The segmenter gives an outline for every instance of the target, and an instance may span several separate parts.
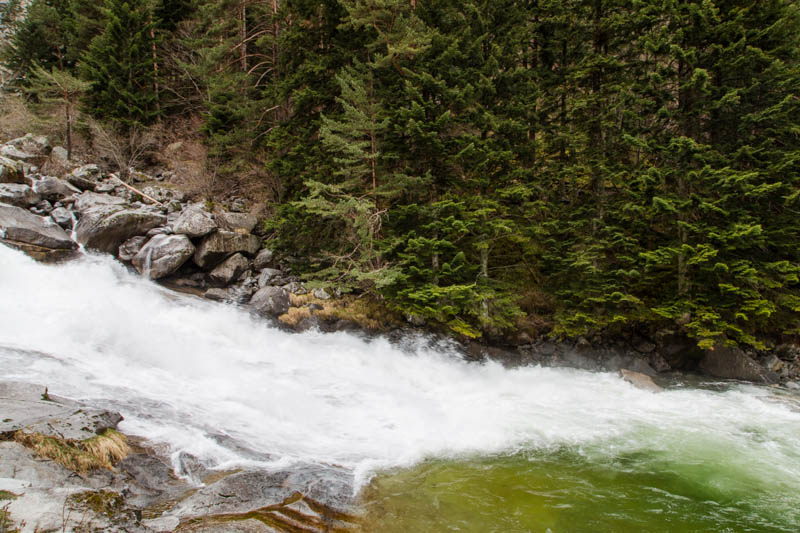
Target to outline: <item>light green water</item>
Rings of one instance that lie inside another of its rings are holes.
[[[686,462],[660,452],[624,453],[612,459],[603,459],[601,453],[573,451],[530,453],[455,461],[429,461],[411,469],[380,475],[362,492],[365,511],[364,530],[371,532],[554,532],[784,532],[800,532],[800,499],[796,479],[781,480],[779,467],[766,477],[739,462],[741,456],[728,457],[725,449],[707,450],[703,459],[690,451]]]

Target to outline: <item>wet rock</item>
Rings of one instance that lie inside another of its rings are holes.
[[[24,171],[22,165],[18,162],[11,159],[0,156],[0,183],[13,183],[24,184],[25,180]]]
[[[106,205],[84,210],[75,230],[78,242],[87,248],[113,254],[118,252],[119,246],[131,237],[144,234],[151,229],[167,222],[165,216],[150,209],[144,208],[127,208],[121,205]],[[83,194],[77,203],[83,199]]]
[[[137,270],[151,279],[158,279],[169,275],[177,271],[195,253],[195,247],[185,235],[157,235],[149,240],[133,258],[132,263]]]
[[[50,213],[50,217],[60,226],[66,230],[71,230],[74,222],[73,217],[71,211],[63,207],[58,207],[53,209]]]
[[[770,354],[763,360],[762,364],[767,370],[778,373],[782,370],[784,366],[784,362],[778,357],[774,354]]]
[[[624,369],[621,369],[620,373],[623,379],[637,388],[648,391],[655,392],[659,392],[663,391],[663,388],[654,383],[651,377],[645,374]]]
[[[278,316],[287,313],[290,306],[289,293],[283,288],[267,286],[257,291],[252,297],[250,301],[250,306],[260,314],[268,316]]]
[[[28,433],[34,432],[65,439],[84,440],[95,436],[108,429],[115,429],[123,417],[119,413],[98,409],[90,408],[77,402],[54,395],[41,386],[22,383],[0,382],[0,397],[3,407],[3,418],[0,422],[0,433],[22,430]]]
[[[81,194],[81,190],[66,181],[50,176],[44,176],[33,184],[33,190],[43,198],[52,201],[57,201],[74,194]]]
[[[0,184],[0,203],[25,208],[36,205],[42,198],[29,186],[25,184]]]
[[[224,261],[213,270],[209,275],[209,279],[214,283],[226,286],[230,284],[241,276],[249,267],[249,261],[242,254],[237,253]]]
[[[214,301],[218,301],[223,302],[231,300],[231,295],[228,289],[222,288],[211,288],[206,291],[203,296],[208,299]]]
[[[118,249],[118,258],[123,261],[130,262],[135,257],[148,241],[148,238],[143,236],[136,236],[125,241]]]
[[[717,346],[713,349],[705,350],[704,356],[699,365],[699,369],[709,375],[720,378],[734,379],[764,383],[777,383],[780,379],[775,373],[762,367],[739,348],[724,346]]]
[[[235,253],[241,253],[250,256],[255,254],[260,248],[260,239],[254,235],[231,232],[222,230],[206,236],[197,248],[194,258],[194,262],[202,268],[208,269],[212,268]]]
[[[38,216],[18,207],[0,204],[0,238],[12,241],[53,249],[73,250],[78,247],[64,230],[50,219]]]
[[[302,295],[306,294],[308,292],[301,282],[291,282],[283,287],[291,294]]]
[[[216,515],[233,515],[262,510],[266,518],[273,518],[273,523],[281,523],[289,517],[305,526],[285,530],[310,531],[336,530],[344,525],[339,520],[349,521],[348,514],[354,511],[352,472],[341,468],[319,465],[298,465],[288,470],[270,471],[263,470],[242,472],[230,475],[213,484],[203,487],[180,503],[170,515],[177,516],[184,521],[198,517],[212,518]],[[235,495],[235,497],[220,497],[220,495]]]
[[[88,190],[95,190],[100,174],[100,170],[98,166],[93,164],[85,165],[75,169],[65,177],[66,181],[78,188],[85,191]]]
[[[172,225],[174,233],[186,235],[191,238],[196,238],[205,236],[213,232],[217,229],[217,225],[212,218],[212,215],[200,204],[195,204],[187,207],[183,210]]]
[[[260,271],[266,268],[274,266],[273,264],[274,256],[274,252],[271,250],[266,248],[259,251],[255,258],[253,262],[253,267],[256,271]]]
[[[225,230],[249,233],[253,231],[257,224],[257,219],[255,216],[243,213],[227,212],[220,212],[215,215],[215,219],[220,228]]]
[[[261,271],[259,276],[258,283],[259,287],[262,288],[271,285],[273,280],[277,278],[281,275],[281,272],[282,271],[270,268],[266,268]]]
[[[800,390],[800,383],[794,382],[787,382],[783,385],[785,385],[785,387],[791,390]]]

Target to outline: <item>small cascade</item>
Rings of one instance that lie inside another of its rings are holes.
[[[152,256],[154,248],[150,247],[147,252],[143,270],[142,274],[146,279],[151,279]]]

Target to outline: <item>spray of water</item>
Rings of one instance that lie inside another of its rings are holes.
[[[168,444],[174,452],[186,451],[222,468],[250,462],[318,461],[351,467],[362,480],[377,469],[408,466],[427,458],[446,458],[568,448],[595,461],[645,451],[660,461],[683,460],[711,463],[747,473],[749,479],[800,492],[800,412],[764,387],[736,386],[720,392],[681,388],[658,394],[638,390],[612,374],[535,367],[508,369],[494,363],[467,364],[454,349],[432,348],[422,341],[402,349],[382,338],[369,340],[350,334],[286,333],[239,309],[169,292],[132,273],[108,257],[90,256],[59,266],[40,265],[12,250],[0,246],[0,364],[4,378],[45,384],[55,393],[111,403],[125,415],[122,430]],[[223,445],[226,440],[238,442],[236,447]]]

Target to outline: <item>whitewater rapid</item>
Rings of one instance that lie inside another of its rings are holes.
[[[174,454],[189,452],[218,469],[250,464],[279,465],[310,461],[351,467],[360,481],[379,469],[409,466],[427,458],[458,457],[568,448],[602,459],[642,451],[699,462],[724,461],[726,468],[743,470],[755,481],[780,478],[786,489],[800,490],[800,415],[796,402],[760,386],[734,386],[722,392],[679,388],[656,394],[636,389],[613,374],[533,367],[507,369],[493,362],[466,363],[452,346],[431,346],[424,338],[408,340],[402,347],[380,338],[371,340],[347,333],[288,333],[248,314],[246,310],[168,291],[132,273],[111,258],[90,255],[59,266],[40,265],[16,251],[0,245],[0,379],[44,384],[57,394],[114,406],[126,417],[120,429],[165,445]]]

